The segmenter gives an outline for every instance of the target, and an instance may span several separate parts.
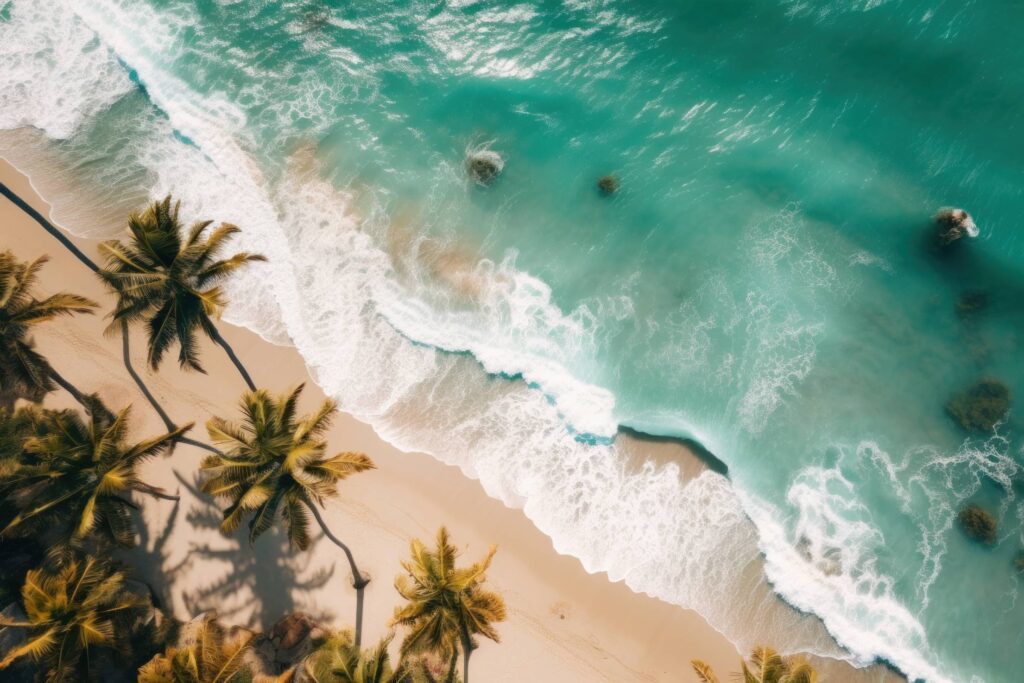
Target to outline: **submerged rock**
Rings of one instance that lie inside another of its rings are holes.
[[[492,183],[502,171],[504,166],[504,161],[500,154],[490,149],[482,148],[468,151],[465,162],[467,173],[477,184],[486,186]]]
[[[958,522],[965,533],[972,538],[988,545],[994,545],[997,539],[997,522],[995,517],[985,509],[975,505],[969,505],[962,509],[958,515]]]
[[[620,186],[620,181],[616,176],[609,174],[601,177],[597,182],[597,186],[600,193],[604,196],[610,196],[616,193]]]
[[[1003,418],[1009,409],[1011,398],[1010,392],[1006,385],[996,379],[986,378],[952,398],[946,405],[946,411],[964,430],[984,432],[991,431],[997,422]]]
[[[957,208],[943,208],[934,216],[938,231],[937,238],[939,246],[947,246],[965,237],[978,237],[979,231],[972,217],[965,210]]]
[[[987,292],[982,290],[976,291],[968,291],[964,292],[957,298],[955,306],[957,312],[961,317],[966,318],[982,311],[989,306],[989,297]]]
[[[1015,559],[1014,565],[1018,572],[1024,573],[1024,551],[1019,551]]]

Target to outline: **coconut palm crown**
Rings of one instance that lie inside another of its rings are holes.
[[[337,484],[350,475],[374,468],[372,461],[363,453],[347,452],[327,455],[327,442],[321,439],[330,426],[336,407],[334,401],[326,400],[315,413],[302,418],[297,416],[297,404],[304,386],[300,385],[290,393],[273,398],[265,389],[246,393],[241,400],[242,421],[239,425],[216,416],[208,421],[207,427],[211,440],[225,451],[223,455],[207,456],[200,468],[207,476],[201,490],[231,504],[224,512],[221,528],[224,533],[232,533],[247,515],[250,541],[267,531],[280,513],[286,522],[289,540],[299,550],[306,550],[310,543],[308,511],[338,494]]]
[[[54,379],[61,380],[45,358],[34,349],[34,343],[30,336],[33,326],[59,317],[76,313],[89,313],[98,305],[85,297],[67,293],[58,293],[42,299],[36,298],[32,291],[41,269],[48,260],[45,256],[28,263],[21,262],[8,250],[0,253],[0,392],[8,397],[23,396],[37,401],[46,393],[54,389]]]
[[[134,542],[134,532],[129,510],[137,506],[130,500],[133,491],[163,498],[175,498],[140,480],[137,467],[145,461],[168,451],[179,436],[192,426],[186,425],[174,431],[131,444],[126,443],[131,408],[126,408],[115,415],[92,397],[93,407],[84,418],[79,412],[70,410],[57,411],[36,409],[33,414],[34,434],[24,439],[20,465],[0,481],[0,492],[18,512],[13,517],[1,521],[0,537],[70,525],[71,538],[83,538],[92,534],[121,546],[130,547]]]
[[[26,641],[10,650],[0,662],[0,671],[25,656],[41,663],[47,681],[96,680],[96,671],[89,671],[90,661],[89,650],[94,647],[123,649],[129,629],[127,622],[133,611],[146,605],[141,598],[124,590],[124,574],[112,570],[108,563],[96,557],[74,557],[54,571],[42,568],[27,572],[22,592],[25,620],[0,618],[0,626],[29,629]]]
[[[425,657],[404,658],[397,668],[392,667],[388,649],[394,634],[390,634],[370,648],[361,649],[355,644],[351,631],[346,629],[332,633],[311,653],[300,662],[294,679],[310,683],[462,683],[456,671],[436,670]]]
[[[388,648],[391,638],[384,638],[373,648],[362,650],[355,645],[351,631],[342,630],[332,634],[301,662],[302,679],[317,683],[398,683],[395,673],[390,663]]]
[[[815,669],[808,663],[799,658],[785,659],[772,649],[764,646],[758,646],[753,650],[748,661],[741,661],[741,671],[734,676],[745,683],[817,683],[818,675]],[[700,660],[692,660],[691,665],[702,683],[719,683],[719,679],[709,665]]]
[[[337,484],[349,476],[376,467],[367,455],[355,452],[340,452],[329,456],[325,436],[337,407],[333,401],[324,401],[316,411],[305,417],[297,417],[297,405],[304,385],[300,385],[289,393],[274,397],[264,390],[245,392],[241,402],[242,422],[237,424],[216,416],[207,422],[208,435],[224,452],[204,459],[200,469],[206,476],[201,490],[227,503],[221,526],[223,533],[233,533],[247,516],[250,543],[271,528],[279,516],[284,519],[290,544],[301,550],[308,549],[310,541],[308,512],[312,514],[326,536],[343,550],[349,563],[357,593],[356,644],[360,643],[363,590],[368,581],[359,571],[350,549],[331,532],[318,511],[327,499],[338,496]]]
[[[411,543],[411,560],[401,563],[407,574],[396,577],[395,587],[408,604],[396,610],[391,624],[405,626],[408,631],[400,649],[403,655],[427,652],[451,659],[454,668],[455,655],[461,647],[464,661],[463,679],[468,682],[468,663],[471,652],[477,647],[476,636],[480,635],[500,643],[500,637],[493,624],[506,619],[506,607],[500,595],[484,588],[485,574],[497,549],[493,545],[484,559],[466,568],[456,568],[457,551],[451,544],[447,530],[443,526],[438,532],[435,551],[430,551],[419,539]]]
[[[156,370],[169,348],[177,342],[181,367],[205,372],[199,360],[197,332],[201,330],[226,351],[251,389],[255,388],[246,371],[212,322],[219,317],[227,303],[221,282],[250,262],[267,260],[262,255],[241,252],[227,258],[217,258],[230,238],[241,230],[230,224],[222,224],[206,236],[206,231],[213,221],[195,222],[185,235],[179,220],[179,202],[172,204],[169,196],[144,210],[130,215],[128,221],[129,238],[125,241],[113,240],[99,245],[107,260],[99,275],[119,297],[112,315],[114,322],[143,322],[148,332],[148,362]]]
[[[227,633],[214,612],[207,612],[185,626],[178,645],[169,647],[163,652],[159,653],[139,669],[137,683],[248,683],[253,680],[253,673],[244,656],[251,648],[253,634],[243,631],[232,634]]]

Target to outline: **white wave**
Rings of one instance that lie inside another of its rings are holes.
[[[937,659],[919,619],[929,607],[929,591],[941,572],[948,539],[961,505],[980,490],[985,479],[996,482],[1007,492],[999,516],[1010,512],[1014,501],[1013,481],[1021,469],[1010,454],[1007,439],[997,431],[985,441],[966,439],[956,451],[946,454],[931,446],[915,446],[896,459],[874,442],[865,440],[852,447],[837,444],[830,449],[839,455],[833,465],[803,468],[794,478],[787,491],[788,510],[795,510],[795,523],[782,523],[784,512],[739,490],[740,497],[759,530],[759,541],[766,557],[766,572],[774,587],[798,608],[817,613],[840,643],[866,662],[878,657],[894,663],[910,677],[933,681],[957,680],[955,672],[936,666]],[[878,489],[863,481],[863,477],[880,476],[900,502],[902,512],[913,518],[917,529],[918,570],[914,582],[916,615],[898,598],[894,579],[882,571],[876,558],[895,542],[883,535],[858,491]],[[1009,598],[1016,597],[1016,582],[1010,582]],[[847,474],[858,470],[857,486]],[[926,510],[922,518],[914,514],[914,510]]]
[[[74,14],[62,10],[59,0],[35,0],[31,2],[16,2],[10,5],[10,18],[0,22],[0,129],[10,129],[28,125],[41,129],[51,138],[62,139],[69,137],[85,119],[104,109],[131,89],[130,79],[92,32]],[[44,80],[37,77],[42,72],[48,75]]]
[[[841,644],[858,655],[856,663],[866,665],[879,658],[892,662],[912,679],[921,679],[941,683],[953,680],[933,665],[935,658],[922,625],[893,594],[889,578],[876,572],[869,559],[869,549],[855,544],[869,539],[878,542],[877,530],[864,523],[839,523],[832,531],[824,521],[838,521],[829,506],[837,503],[836,498],[823,492],[804,500],[795,496],[808,493],[806,486],[791,491],[791,502],[799,501],[800,524],[809,543],[794,543],[780,520],[779,511],[761,501],[744,497],[744,507],[754,520],[758,530],[758,540],[766,556],[765,571],[774,588],[786,596],[787,601],[800,609],[817,614]],[[838,536],[854,541],[855,545],[842,548]],[[840,563],[853,560],[853,565],[839,567]]]
[[[580,433],[611,439],[619,426],[614,415],[615,397],[609,390],[579,381],[565,367],[582,349],[592,347],[593,318],[585,308],[566,316],[552,300],[550,286],[515,267],[515,255],[511,254],[499,265],[485,259],[474,266],[472,276],[475,283],[473,306],[438,308],[410,295],[406,288],[391,279],[378,291],[380,311],[394,326],[411,339],[450,351],[470,351],[489,373],[523,377],[528,382],[537,386],[553,400],[563,418]]]
[[[936,658],[929,645],[924,627],[896,595],[893,580],[878,567],[877,556],[887,541],[872,519],[870,511],[857,494],[857,489],[844,473],[847,450],[839,449],[840,455],[835,465],[807,467],[795,476],[787,491],[788,509],[797,511],[793,526],[781,524],[787,515],[771,505],[740,492],[746,509],[757,525],[760,543],[766,557],[766,572],[773,585],[796,607],[818,614],[840,643],[859,656],[861,665],[880,658],[893,662],[911,677],[939,682],[950,681],[947,674],[932,665]],[[857,461],[877,448],[864,443],[853,453]]]
[[[1010,454],[1008,438],[1001,434],[998,426],[993,435],[981,442],[967,438],[954,453],[946,454],[928,446],[915,449],[905,458],[903,467],[907,470],[906,483],[896,489],[908,496],[919,495],[926,499],[927,518],[918,522],[921,535],[920,549],[925,560],[916,576],[916,586],[924,609],[930,604],[929,590],[937,579],[942,567],[942,559],[947,550],[947,532],[952,528],[958,511],[963,503],[978,492],[986,479],[998,483],[1007,494],[1001,505],[1000,518],[1010,508],[1016,497],[1014,481],[1022,469]],[[877,457],[883,462],[890,458],[880,449]],[[924,463],[916,468],[909,466],[912,462]]]

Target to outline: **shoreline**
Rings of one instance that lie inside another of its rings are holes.
[[[500,547],[488,577],[510,605],[510,620],[498,626],[504,642],[483,645],[474,658],[474,669],[481,680],[642,681],[693,679],[687,660],[702,658],[724,672],[734,669],[740,656],[731,643],[695,613],[636,593],[602,575],[587,573],[575,558],[557,554],[549,541],[522,513],[486,496],[477,483],[428,455],[402,452],[381,441],[370,426],[339,412],[329,439],[333,448],[364,450],[377,462],[379,469],[342,483],[340,499],[330,503],[325,515],[335,532],[347,539],[372,580],[368,587],[365,623],[367,644],[386,634],[385,623],[398,598],[390,584],[412,538],[431,539],[438,525],[446,524],[467,561],[483,554],[492,541]],[[269,626],[290,607],[310,611],[326,604],[337,625],[350,623],[355,594],[333,546],[317,542],[305,555],[284,550],[279,536],[235,545],[213,529],[189,529],[212,512],[207,501],[196,500],[182,482],[193,484],[200,456],[198,449],[182,444],[171,457],[153,462],[144,471],[148,481],[181,494],[181,505],[144,501],[145,531],[132,559],[178,617],[188,616],[215,601],[226,622]],[[103,314],[53,322],[37,334],[37,348],[78,385],[96,391],[113,406],[133,403],[132,432],[138,434],[158,432],[163,426],[123,368],[118,341],[102,336]],[[157,375],[148,371],[138,355],[144,341],[133,333],[133,360],[147,385],[176,422],[197,421],[189,436],[205,441],[201,425],[211,413],[230,416],[244,386],[219,350],[204,339],[202,353],[209,375],[182,373],[169,361]],[[12,249],[20,259],[51,256],[41,275],[41,291],[71,290],[101,301],[102,310],[109,310],[111,298],[87,269],[30,218],[5,198],[0,200],[5,249]],[[324,398],[295,349],[272,345],[249,331],[222,323],[221,330],[261,383],[276,393],[305,380],[304,408]],[[4,161],[0,163],[0,180],[45,217],[51,213],[27,178]],[[95,242],[65,234],[87,254],[95,253]],[[228,585],[216,589],[205,579],[222,574],[226,565]],[[71,406],[71,400],[57,392],[46,403],[60,407]],[[291,595],[270,595],[292,582]]]
[[[369,551],[383,539],[364,536],[352,546],[374,580],[367,592],[366,642],[384,634],[383,626],[394,600],[388,585],[410,537],[430,538],[434,531],[416,518],[449,514],[434,525],[447,524],[460,548],[470,538],[467,560],[483,552],[491,541],[500,545],[491,580],[505,594],[511,610],[510,622],[501,625],[506,644],[484,646],[474,661],[487,680],[681,680],[696,680],[687,661],[702,658],[723,674],[737,667],[739,655],[734,645],[699,614],[631,590],[620,580],[612,581],[605,572],[589,573],[575,557],[556,553],[551,539],[535,527],[524,511],[486,496],[477,482],[431,455],[402,452],[380,439],[372,427],[340,412],[333,434],[345,431],[349,438],[332,436],[332,448],[346,448],[354,441],[378,461],[381,469],[342,484],[339,507],[349,516],[390,534],[387,551]],[[189,435],[203,440],[201,424],[212,411],[227,416],[243,387],[233,368],[212,344],[204,339],[202,355],[211,375],[185,375],[167,364],[157,376],[145,370],[147,383],[178,423],[195,419],[200,426]],[[277,379],[290,372],[291,384],[306,380],[305,406],[323,398],[296,349],[271,344],[247,329],[222,324],[222,331],[264,385],[276,393],[288,388]],[[616,439],[622,438],[634,467],[676,465],[687,480],[706,468],[720,471],[718,458],[703,459],[683,442],[621,428]],[[37,225],[12,247],[21,258],[31,258],[30,247],[53,258],[42,274],[43,287],[54,290],[54,272],[61,270],[60,289],[81,282],[82,290],[108,307],[109,298],[98,284],[88,290],[89,272]],[[416,485],[407,472],[391,472],[383,488],[404,494],[403,504],[382,514],[371,501],[352,506],[349,497],[372,476],[380,479],[384,460],[437,487],[434,497],[417,490],[423,500],[408,499]],[[216,533],[204,544],[181,547],[184,541],[172,533],[150,550],[166,554],[165,559],[208,566],[226,558],[225,540]],[[39,348],[52,359],[87,345],[91,353],[107,356],[113,375],[121,353],[100,336],[95,346],[78,337],[55,345],[45,339],[61,332],[59,323],[39,333]],[[203,606],[203,585],[178,587],[172,577],[162,592],[178,615],[188,614]],[[136,424],[154,430],[161,425],[121,366],[124,381],[100,390],[105,398],[128,388],[134,399]],[[26,177],[0,160],[0,178],[45,216],[50,213]],[[343,567],[314,590],[355,602]],[[844,670],[843,680],[887,680],[877,666],[859,670],[831,659],[832,675]],[[315,547],[302,571],[290,570],[299,584],[310,564],[322,570],[333,548]],[[148,527],[174,517],[150,504],[145,510]],[[190,482],[178,469],[152,478],[155,483],[173,487],[167,476],[176,477],[188,490]],[[503,558],[513,554],[517,565],[533,575],[500,570]],[[252,609],[232,604],[228,609],[253,621],[253,611],[268,612],[264,604]],[[336,509],[327,512],[331,525],[347,533],[349,528]],[[95,240],[67,236],[89,254],[95,253]],[[251,587],[234,583],[233,588],[261,593],[263,581],[255,579]],[[545,674],[531,674],[522,650],[537,654],[530,662]],[[18,222],[7,210],[20,212],[3,199],[5,224]],[[225,380],[214,397],[205,386],[215,378]],[[187,412],[182,403],[204,407],[201,415]],[[158,582],[166,561],[150,569]],[[340,608],[338,623],[344,623],[349,610]],[[184,581],[204,570],[192,566]],[[97,317],[71,323],[102,323]],[[142,348],[142,339],[134,338],[134,350]],[[270,365],[274,382],[266,382]],[[199,401],[189,402],[189,389]],[[243,556],[248,547],[233,549]]]

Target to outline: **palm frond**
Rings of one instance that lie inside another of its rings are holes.
[[[759,683],[777,683],[786,672],[787,668],[783,658],[774,650],[765,646],[758,646],[752,652],[750,658],[753,671],[749,672],[750,680]],[[748,670],[745,663],[743,669],[744,677],[748,676]]]
[[[719,680],[710,666],[701,660],[696,659],[691,660],[691,664],[701,683],[719,683]]]
[[[799,659],[791,660],[788,664],[789,671],[784,683],[817,683],[818,679],[817,671],[807,662]]]
[[[339,481],[355,474],[377,468],[372,460],[365,454],[356,452],[341,452],[328,459],[312,463],[306,468],[317,473],[322,473],[329,479],[333,481]]]
[[[308,548],[311,540],[309,530],[310,523],[306,507],[300,502],[296,500],[292,500],[287,503],[284,509],[284,515],[286,519],[288,536],[290,544],[294,547],[300,550],[304,550]]]
[[[66,315],[91,312],[96,304],[87,298],[68,293],[58,293],[43,299],[37,299],[32,290],[39,272],[47,261],[46,256],[27,263],[19,261],[9,250],[0,253],[0,390],[15,396],[37,401],[54,388],[52,377],[53,371],[46,359],[35,351],[31,331],[35,325]]]
[[[256,538],[270,529],[276,519],[278,508],[284,495],[284,491],[280,488],[276,488],[269,496],[266,500],[257,507],[249,523],[249,537],[250,543],[254,542]]]
[[[169,299],[161,306],[147,322],[148,334],[148,362],[151,368],[157,369],[162,361],[163,356],[177,338],[177,310],[178,301],[174,299]]]
[[[12,648],[0,662],[0,670],[7,668],[18,659],[27,656],[36,661],[41,660],[51,652],[57,640],[57,627],[52,627],[33,635],[18,647]]]
[[[80,313],[91,314],[98,304],[84,297],[67,293],[58,293],[40,301],[33,301],[31,305],[25,307],[11,316],[10,321],[22,324],[31,324],[51,320],[57,317]]]
[[[283,501],[282,514],[286,521],[290,542],[301,550],[309,546],[309,522],[303,501],[309,500],[313,505],[335,494],[337,482],[350,475],[371,468],[373,463],[363,454],[343,453],[324,459],[326,443],[312,434],[330,411],[324,408],[300,420],[296,418],[297,405],[303,389],[301,385],[286,394],[274,397],[264,390],[245,392],[240,402],[241,421],[237,424],[220,417],[213,417],[206,423],[211,440],[229,449],[224,454],[206,458],[201,467],[204,477],[202,490],[230,502],[222,518],[222,530],[227,533],[234,531],[245,517],[250,516],[250,538],[254,540],[271,526]]]

